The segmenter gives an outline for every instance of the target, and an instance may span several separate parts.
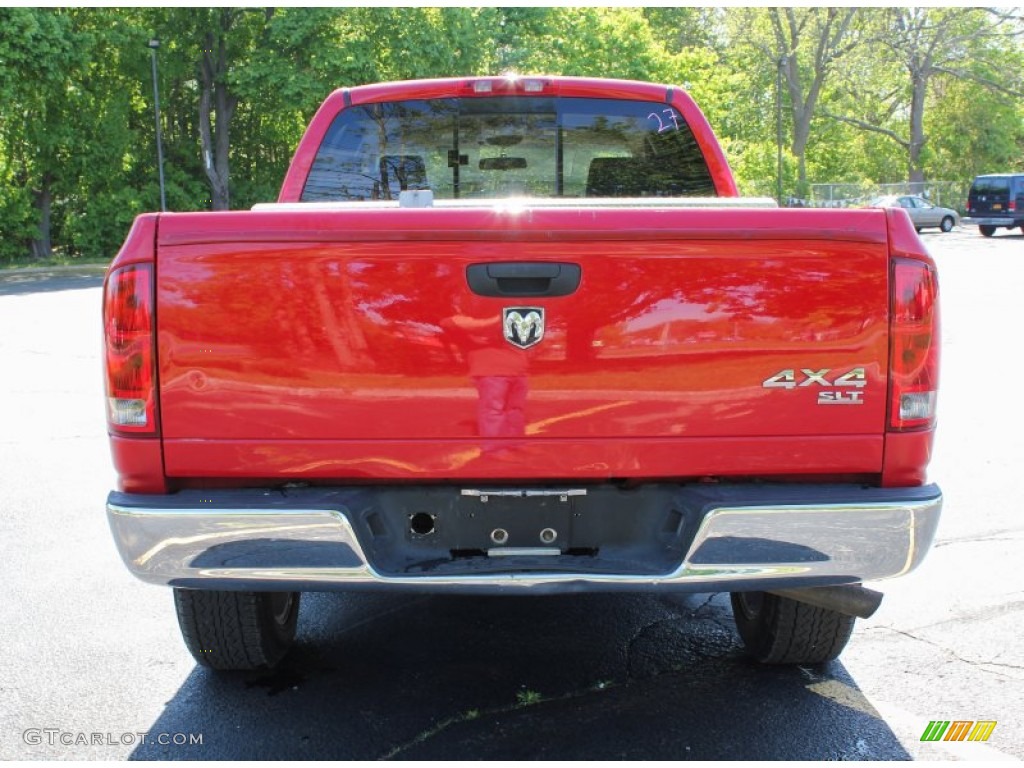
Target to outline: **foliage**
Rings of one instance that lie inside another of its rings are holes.
[[[0,101],[3,105],[3,118],[0,122],[0,146],[5,151],[0,166],[5,182],[0,193],[0,209],[5,215],[3,230],[5,234],[0,245],[0,253],[7,254],[31,248],[39,233],[37,209],[44,202],[49,212],[61,163],[69,157],[73,132],[68,121],[75,116],[73,106],[80,92],[81,57],[76,46],[78,36],[70,16],[65,12],[46,12],[28,8],[0,8],[0,63]]]
[[[775,195],[777,164],[776,107],[782,100],[783,197],[801,193],[813,182],[883,183],[914,177],[961,181],[979,173],[1023,168],[1021,26],[1007,14],[979,8],[863,8],[854,13],[830,8],[556,7],[341,7],[308,8],[78,8],[0,7],[0,260],[111,255],[136,214],[159,208],[151,55],[146,41],[158,37],[159,92],[168,208],[199,211],[223,204],[237,209],[274,198],[294,147],[320,102],[334,88],[388,80],[508,72],[617,77],[679,84],[689,90],[719,134],[744,193]],[[782,90],[777,88],[779,56],[784,57]]]
[[[907,180],[922,183],[934,165],[934,150],[928,145],[935,132],[931,119],[937,81],[947,77],[975,84],[976,90],[1002,94],[1007,105],[1024,94],[1024,82],[1020,73],[1022,21],[1012,13],[986,8],[892,7],[863,12],[864,39],[842,74],[848,92],[844,103],[831,117],[889,138],[903,149]]]
[[[538,73],[575,76],[608,77],[660,81],[667,80],[671,65],[671,56],[657,42],[641,8],[561,8],[544,9],[544,16],[531,18],[532,36],[516,36],[519,46],[528,45],[516,55],[518,70],[524,73]]]

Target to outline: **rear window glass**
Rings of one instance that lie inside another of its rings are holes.
[[[549,197],[653,197],[712,196],[716,194],[707,165],[689,127],[677,111],[663,103],[577,98],[508,97],[400,101],[351,107],[341,112],[329,129],[315,159],[301,198],[305,201],[356,201],[396,199],[403,189],[430,189],[438,199],[522,196]]]
[[[974,181],[971,190],[972,193],[981,194],[1008,194],[1010,186],[1010,180],[1007,178],[997,178],[983,179],[979,178]]]

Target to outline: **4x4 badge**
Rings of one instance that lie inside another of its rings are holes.
[[[807,388],[817,389],[817,405],[861,405],[865,403],[864,392],[850,390],[862,390],[868,385],[865,367],[856,367],[841,375],[831,369],[792,368],[783,370],[763,381],[762,387],[766,389],[785,389],[789,390]]]
[[[544,334],[544,309],[537,307],[508,307],[503,309],[503,329],[505,339],[514,346],[525,349],[540,342]]]

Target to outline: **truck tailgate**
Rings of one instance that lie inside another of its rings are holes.
[[[886,403],[888,340],[888,241],[883,211],[494,208],[371,210],[279,211],[164,215],[159,222],[157,276],[159,404],[166,472],[171,477],[338,478],[626,478],[803,473],[875,473],[881,469]],[[578,288],[555,296],[544,275],[579,267]],[[468,268],[483,269],[489,287],[470,286]]]

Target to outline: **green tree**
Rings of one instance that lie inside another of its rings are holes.
[[[718,54],[723,53],[723,27],[725,16],[725,9],[713,7],[645,7],[642,12],[651,29],[654,40],[672,54],[677,54],[698,49],[711,50]]]
[[[926,116],[930,90],[938,78],[951,77],[971,80],[983,88],[995,89],[1016,97],[1022,93],[1020,69],[1006,63],[1019,60],[1020,22],[1012,14],[984,8],[905,8],[896,7],[870,11],[870,43],[862,48],[856,64],[845,72],[847,102],[845,112],[832,116],[860,128],[887,136],[905,151],[907,181],[919,183],[924,181],[928,135]],[[891,77],[895,71],[903,71],[902,82]],[[998,71],[998,81],[991,77]]]
[[[498,45],[504,52],[505,61],[514,63],[515,68],[522,73],[624,78],[667,82],[674,74],[671,54],[657,41],[642,8],[546,8],[537,13],[506,13]]]
[[[117,9],[74,9],[72,13],[76,34],[76,44],[82,46],[88,58],[80,76],[73,113],[66,114],[72,149],[62,163],[58,228],[65,253],[76,256],[85,253],[114,255],[136,212],[159,201],[154,152],[143,152],[153,127],[151,114],[145,114],[142,95],[148,82],[148,50],[137,41],[146,39],[138,14]]]
[[[815,118],[829,78],[834,73],[836,62],[857,45],[854,22],[857,8],[790,8],[735,9],[731,17],[732,28],[737,38],[754,51],[761,70],[776,73],[786,97],[782,105],[788,113],[785,129],[788,134],[786,143],[797,164],[796,194],[801,197],[809,196],[806,156]],[[783,100],[783,93],[778,93],[777,98]]]
[[[346,18],[349,39],[361,35],[363,45],[371,47],[374,53],[372,69],[365,73],[371,77],[351,84],[387,80],[481,74],[492,71],[497,61],[492,26],[498,22],[494,9],[464,8],[366,8]]]
[[[978,174],[1012,170],[1024,170],[1024,115],[1016,100],[990,89],[980,88],[974,81],[952,77],[940,77],[934,83],[928,107],[930,118],[929,160],[928,171],[931,178],[948,180],[969,179]]]
[[[64,11],[23,8],[0,8],[0,63],[0,91],[4,104],[4,119],[0,125],[0,141],[5,151],[4,174],[14,184],[14,189],[5,189],[0,206],[13,225],[10,230],[35,258],[45,258],[51,255],[53,208],[56,189],[64,177],[64,163],[71,157],[74,140],[73,119],[81,90],[81,77],[86,61],[84,47],[80,44],[71,14]]]

